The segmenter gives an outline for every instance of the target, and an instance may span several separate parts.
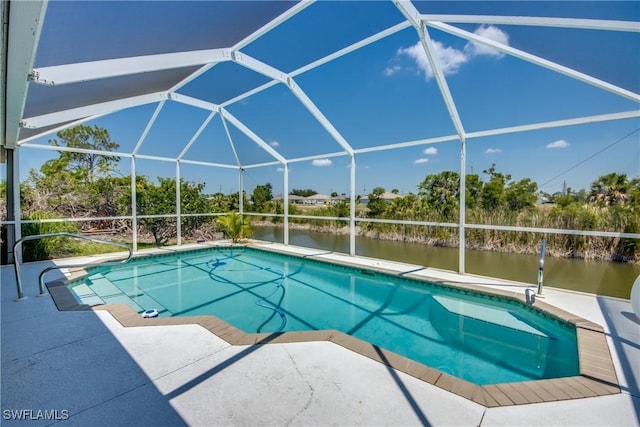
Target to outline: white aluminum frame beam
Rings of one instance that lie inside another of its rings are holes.
[[[267,217],[280,217],[284,215],[282,214],[273,214],[269,213],[253,212],[244,212],[244,215],[248,216]]]
[[[621,120],[636,118],[640,118],[640,110],[635,110],[624,112],[598,115],[536,123],[532,124],[478,131],[466,133],[466,140],[484,137],[539,130],[602,122]],[[356,154],[361,154],[403,148],[439,143],[459,141],[459,135],[451,135],[440,137],[390,144],[363,148],[354,150]],[[291,159],[290,163],[299,159]]]
[[[287,83],[288,87],[299,100],[333,138],[349,155],[353,155],[354,151],[352,147],[333,125],[324,115],[292,78],[288,78]]]
[[[168,96],[171,100],[184,104],[210,111],[219,112],[220,107],[216,104],[197,98],[173,92],[170,92]]]
[[[7,227],[7,241],[14,244],[22,238],[22,209],[20,185],[20,149],[13,149],[6,153],[7,157],[7,174],[11,174],[11,176],[6,176],[7,184],[14,188],[7,188],[7,196],[11,196],[11,200],[7,199],[7,203],[13,205],[6,207],[7,211],[6,214],[12,214],[12,218],[7,219],[13,219],[13,227]],[[14,254],[13,248],[9,245],[13,262],[22,262],[22,250]]]
[[[170,158],[159,156],[151,155],[139,154],[131,155],[137,159],[142,159],[160,161],[172,163],[177,161],[176,158]]]
[[[181,215],[182,211],[181,207],[182,203],[181,196],[181,164],[178,159],[176,162],[176,187],[175,191],[176,197],[176,225],[177,245],[180,246],[182,245],[182,238]]]
[[[316,0],[302,0],[296,4],[248,36],[233,46],[232,50],[236,50],[241,49],[278,26],[314,3]]]
[[[244,221],[244,217],[243,219],[244,211],[244,199],[243,176],[244,170],[241,168],[238,169],[239,177],[239,186],[238,195],[239,211],[241,218],[241,225]]]
[[[239,95],[220,104],[219,106],[223,108],[245,99],[253,95],[261,92],[280,83],[280,82],[276,80],[272,80],[264,84]]]
[[[473,24],[507,25],[528,26],[535,26],[597,30],[631,32],[640,32],[640,23],[633,21],[605,20],[594,19],[539,17],[508,16],[478,15],[452,15],[422,14],[421,19],[429,24],[432,22],[443,22]]]
[[[240,169],[242,165],[236,150],[234,142],[225,120],[223,116],[221,114],[221,121],[227,137],[227,139],[229,143],[235,159],[238,166]]]
[[[173,92],[178,90],[187,84],[206,72],[211,68],[218,64],[216,63],[211,63],[203,66],[170,88],[168,92]]]
[[[421,19],[421,15],[412,3],[406,0],[393,0],[398,8],[411,23],[417,31],[419,38],[427,57],[428,61],[440,90],[452,121],[460,139],[464,140],[465,136],[465,132],[458,112],[449,89],[448,85],[438,59],[436,51],[427,29]]]
[[[431,138],[411,141],[389,144],[370,147],[363,148],[354,150],[356,154],[361,154],[373,152],[384,151],[401,148],[407,148],[424,145],[440,143],[447,142],[459,141],[460,137],[456,134],[457,135],[451,135]]]
[[[188,151],[204,130],[217,113],[216,111],[212,111],[209,115],[204,121],[178,156],[177,159],[178,161],[182,160],[184,156]]]
[[[44,1],[14,1],[4,3],[10,8],[9,15],[6,64],[6,93],[5,106],[6,128],[1,128],[4,133],[0,139],[0,143],[8,148],[14,148],[17,144],[29,87],[28,80],[32,69],[48,3]]]
[[[152,116],[148,122],[143,132],[137,142],[132,152],[133,155],[136,155],[139,151],[143,143],[147,136],[160,113],[164,106],[166,101],[162,100],[156,107]]]
[[[636,118],[640,118],[640,110],[633,111],[598,115],[553,121],[541,122],[532,124],[524,125],[480,131],[471,132],[467,134],[467,139],[514,133],[520,133],[530,131],[571,126],[578,125]]]
[[[421,24],[419,34],[428,59],[441,92],[450,116],[460,140],[464,140],[466,135],[462,122],[448,85],[438,59],[435,47],[424,25]]]
[[[352,52],[362,48],[405,29],[412,25],[407,21],[402,22],[348,46],[295,70],[288,74],[292,77],[294,77],[316,68]]]
[[[136,160],[135,156],[132,156],[130,166],[130,183],[131,199],[132,241],[132,250],[137,253],[138,249],[138,243],[137,238],[138,230],[137,201],[137,181],[136,164]]]
[[[93,116],[90,116],[61,125],[33,135],[19,140],[17,145],[21,145],[32,140],[41,138],[41,137],[55,133],[61,130],[75,126],[91,120],[93,120],[108,114],[110,113],[105,113],[97,115]]]
[[[220,112],[222,117],[230,122],[238,129],[251,139],[263,149],[273,157],[283,164],[287,162],[285,158],[257,135],[239,120],[225,109],[221,107]]]
[[[37,149],[46,151],[69,152],[89,154],[113,156],[123,158],[128,158],[133,157],[131,153],[112,151],[107,151],[92,149],[87,149],[74,147],[60,146],[56,146],[40,144],[28,143],[22,143],[20,147]]]
[[[355,226],[356,206],[355,208],[356,200],[356,165],[355,154],[351,154],[350,157],[350,212],[349,216],[350,242],[350,246],[349,252],[351,256],[356,256]]]
[[[246,68],[256,72],[274,80],[275,80],[285,84],[288,77],[288,74],[271,66],[248,55],[238,51],[234,51],[231,53],[232,61]]]
[[[228,49],[209,49],[205,50],[180,52],[102,60],[43,67],[34,69],[32,73],[32,81],[43,84],[52,85],[60,85],[137,74],[216,63],[230,60],[230,54]]]
[[[283,178],[284,181],[283,186],[284,193],[283,198],[284,207],[283,208],[284,218],[283,231],[284,235],[283,238],[283,242],[285,245],[289,245],[289,168],[288,163],[284,163]]]
[[[404,20],[403,22],[380,32],[361,41],[353,44],[304,66],[290,73],[289,77],[295,77],[320,66],[372,43],[409,27],[410,24]],[[259,87],[253,89],[224,102],[219,105],[225,107],[231,105],[255,94],[263,91],[281,82],[277,80],[273,80]]]
[[[496,230],[505,231],[514,231],[539,233],[554,234],[575,235],[601,237],[622,238],[640,239],[640,233],[616,232],[567,229],[547,228],[511,226],[506,226],[487,224],[467,224],[465,228],[474,229]]]
[[[168,96],[166,92],[157,92],[155,93],[142,95],[111,101],[79,107],[31,117],[22,120],[22,127],[31,129],[35,129],[94,116],[102,115],[116,112],[125,109],[166,100]]]
[[[512,133],[519,133],[545,129],[549,129],[587,124],[640,118],[640,110],[634,110],[619,113],[605,114],[544,122],[535,123],[524,125],[470,132],[466,134],[466,140],[497,135],[504,135]],[[362,154],[413,147],[424,145],[452,142],[459,142],[461,138],[457,135],[449,135],[439,137],[382,145],[378,145],[374,147],[358,148],[354,150],[354,155]],[[347,153],[339,151],[332,153],[301,157],[286,160],[289,164],[302,162],[310,160],[337,157],[347,156]],[[264,163],[242,166],[246,169],[269,166],[279,165],[279,162]]]
[[[523,51],[512,47],[455,27],[448,24],[433,22],[429,24],[429,26],[448,33],[495,49],[499,51],[553,71],[615,94],[629,99],[636,102],[640,102],[640,95],[633,92],[570,68]]]
[[[276,166],[281,166],[282,164],[281,162],[277,161],[271,161],[273,162],[268,162],[256,164],[247,165],[243,165],[242,168],[246,170],[248,169],[265,167]]]
[[[335,157],[339,157],[348,156],[349,154],[345,152],[335,152],[333,153],[321,154],[289,159],[288,160],[289,163],[294,163],[307,161],[312,160],[330,158]]]
[[[9,3],[3,0],[0,4],[0,21],[2,26],[0,29],[0,164],[5,162],[3,146],[5,146],[5,142],[6,116],[5,112],[7,89],[7,59],[8,37],[9,7]],[[12,247],[11,242],[8,247]]]
[[[425,25],[419,12],[411,2],[406,0],[394,0],[395,4],[416,29],[422,45],[452,121],[461,143],[461,163],[459,191],[460,196],[459,230],[459,267],[458,272],[463,275],[465,271],[465,211],[466,209],[464,195],[466,191],[466,174],[465,167],[466,135],[458,112],[440,64],[434,44]]]
[[[342,220],[346,220],[350,219],[346,217],[328,216],[324,216],[304,215],[290,215],[291,218],[301,219],[320,220],[330,220],[335,221]],[[260,213],[256,213],[256,215],[260,215]]]
[[[190,164],[204,166],[208,166],[220,168],[231,169],[237,170],[239,167],[235,165],[231,165],[218,163],[207,162],[183,159],[182,158],[181,163],[186,164]]]
[[[353,149],[327,118],[322,113],[304,92],[288,74],[258,60],[240,52],[232,52],[233,61],[249,69],[259,73],[276,81],[286,84],[290,90],[324,128],[349,155],[353,154]]]
[[[131,219],[131,216],[126,215],[124,216],[118,216],[96,217],[84,217],[62,218],[41,219],[27,220],[26,219],[21,221],[24,224],[50,223],[76,222],[98,221],[115,220],[127,220]]]
[[[71,147],[58,146],[58,147],[43,144],[25,143],[20,145],[20,147],[47,151],[60,151],[84,153],[91,154],[115,156],[123,158],[132,158],[152,160],[156,160],[166,162],[176,162],[177,158],[172,158],[156,156],[118,152],[111,151],[107,152],[98,150],[86,149]],[[184,164],[190,164],[231,169],[238,169],[238,166],[212,162],[199,161],[195,160],[179,159]],[[275,162],[273,163],[278,165],[281,163]]]
[[[439,227],[456,228],[460,225],[457,223],[448,223],[427,221],[405,220],[375,219],[377,218],[355,218],[356,222],[375,223],[401,224],[404,225],[430,226]]]
[[[239,50],[287,20],[310,5],[313,4],[314,0],[303,0],[292,7],[239,42],[230,48],[229,52],[233,50]],[[169,90],[171,92],[176,91],[207,71],[216,65],[217,65],[217,62],[205,65],[192,74],[175,85]]]
[[[458,273],[465,274],[466,264],[466,235],[465,231],[466,221],[466,143],[467,145],[466,139],[461,139],[460,144],[460,171],[459,175],[460,179],[459,188],[459,204],[460,208],[459,217],[459,221],[460,225],[458,230],[459,234],[459,262]]]

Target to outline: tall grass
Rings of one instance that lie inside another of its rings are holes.
[[[23,242],[23,260],[24,262],[66,257],[73,255],[75,253],[78,243],[72,239],[67,237],[50,237],[36,240],[28,241]],[[41,222],[22,224],[22,237],[34,235],[49,234],[62,232],[75,233],[79,232],[77,224],[70,222]],[[53,219],[54,215],[48,212],[38,212],[30,215],[27,220],[40,220]]]
[[[605,207],[594,204],[573,203],[566,206],[538,207],[516,211],[504,209],[487,210],[480,208],[466,209],[466,224],[494,225],[565,230],[624,232],[637,234],[640,230],[640,216],[638,210],[629,206],[615,206]],[[601,237],[570,234],[559,234],[467,228],[465,232],[466,247],[474,249],[521,253],[538,253],[542,237],[547,240],[547,252],[550,256],[632,262],[639,261],[640,242],[636,239]],[[361,221],[356,229],[359,235],[380,239],[427,243],[435,246],[458,247],[459,243],[458,229],[454,227],[405,225]],[[384,219],[450,223],[458,223],[459,213],[454,210],[445,215],[426,206],[416,204],[402,212],[387,211],[378,218]],[[325,219],[291,219],[292,226],[305,227],[315,231],[334,233],[345,233],[348,221]],[[329,205],[305,211],[305,215],[324,217],[332,216],[349,217],[348,205],[336,206]],[[359,209],[359,217],[366,217],[366,212]]]

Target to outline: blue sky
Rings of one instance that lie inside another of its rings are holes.
[[[412,26],[380,41],[300,75],[294,79],[352,147],[357,149],[455,134],[455,129]],[[637,103],[527,62],[474,44],[432,28],[428,29],[466,133],[592,115],[639,110]],[[627,173],[631,178],[640,175],[640,120],[630,119],[467,140],[467,173],[481,173],[495,163],[498,171],[511,174],[514,179],[530,177],[549,193],[561,190],[564,182],[574,189],[587,188],[594,179],[609,172]],[[319,2],[241,50],[287,73],[402,21],[403,17],[390,2]],[[636,93],[640,92],[640,34],[500,25],[457,25],[458,27],[573,68]],[[340,147],[286,87],[281,84],[229,106],[227,110],[288,159],[340,151]],[[356,192],[369,193],[376,185],[409,193],[427,174],[460,168],[460,144],[456,141],[356,155]],[[485,13],[640,20],[640,2],[518,2],[446,4],[442,1],[416,4],[421,13]],[[209,112],[169,101],[142,146],[140,153],[176,157],[207,117]],[[177,92],[218,103],[268,81],[234,63],[222,63]],[[350,157],[340,156],[290,164],[290,188],[312,188],[322,193],[349,193]],[[145,105],[87,122],[106,127],[125,153],[134,147],[156,105]],[[234,165],[234,156],[219,117],[215,117],[184,158]],[[182,177],[207,183],[207,192],[238,190],[238,172],[183,164]],[[245,189],[250,192],[256,185],[271,182],[277,195],[283,191],[282,167],[249,168],[244,174]],[[240,159],[246,164],[272,161],[271,156],[230,125],[230,132]],[[152,177],[175,175],[174,163],[138,160],[137,171]],[[22,175],[56,153],[25,148],[21,160]],[[121,174],[129,173],[129,159],[121,160]],[[607,150],[580,165],[572,168],[611,144]],[[32,141],[44,145],[51,136]]]

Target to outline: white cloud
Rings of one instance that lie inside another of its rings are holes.
[[[328,166],[332,165],[332,161],[329,159],[316,159],[312,161],[312,165],[315,166],[323,167],[324,166]]]
[[[459,69],[468,59],[464,52],[451,47],[445,47],[441,42],[433,41],[434,48],[444,74],[455,74]],[[402,55],[406,55],[413,59],[418,67],[424,74],[427,80],[431,79],[434,75],[420,40],[414,45],[407,48],[402,48],[398,50],[398,54]]]
[[[509,35],[497,27],[490,25],[482,25],[475,30],[474,34],[505,45],[509,45]],[[468,42],[464,49],[470,56],[492,56],[498,58],[503,58],[504,53],[488,46],[473,42]]]
[[[414,164],[423,164],[428,162],[430,160],[427,158],[417,158],[419,159],[414,160]]]
[[[284,168],[283,167],[279,167],[275,170],[277,170],[277,172],[284,172]]]
[[[570,145],[569,144],[567,141],[563,140],[557,140],[557,141],[550,143],[545,146],[548,148],[566,148]]]
[[[485,152],[486,154],[490,154],[501,153],[502,151],[501,149],[497,148],[488,148]]]
[[[385,76],[391,76],[401,70],[401,67],[398,65],[396,65],[392,67],[388,67],[384,69],[383,74]]]
[[[492,56],[499,59],[504,56],[504,54],[492,48],[472,42],[468,42],[462,51],[435,40],[431,40],[439,63],[443,73],[446,75],[457,73],[461,67],[475,57],[482,56]],[[405,48],[398,49],[397,56],[405,55],[414,60],[418,68],[425,76],[425,80],[430,80],[434,75],[421,42],[419,40],[415,45]],[[474,32],[477,35],[509,46],[509,35],[497,27],[484,25],[477,28]],[[384,69],[385,76],[391,76],[401,69],[398,67],[393,67]]]
[[[275,148],[280,146],[280,145],[278,141],[273,140],[269,142],[269,144],[270,146]]]
[[[428,155],[436,155],[438,151],[439,150],[435,147],[429,147],[423,150],[423,154]]]

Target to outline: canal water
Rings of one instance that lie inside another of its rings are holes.
[[[544,267],[544,285],[548,286],[628,299],[633,283],[640,273],[640,265],[610,262],[546,257]],[[356,237],[356,255],[392,260],[452,271],[458,271],[458,248],[435,247],[424,244],[392,241],[363,237]],[[536,285],[537,279],[539,256],[474,250],[466,250],[466,273],[512,280]],[[303,230],[290,229],[289,234],[289,244],[344,253],[349,253],[349,236]],[[283,242],[283,229],[279,227],[262,227],[253,226],[253,238],[266,241]]]

